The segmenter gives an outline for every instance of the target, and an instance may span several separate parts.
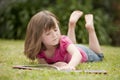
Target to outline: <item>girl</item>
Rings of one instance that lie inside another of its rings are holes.
[[[76,43],[75,34],[75,27],[78,20],[82,15],[84,13],[81,11],[73,11],[73,12],[70,17],[69,21],[68,36],[61,35],[59,27],[59,23],[54,14],[48,11],[40,11],[32,17],[28,25],[27,30],[25,42],[25,48],[24,52],[27,57],[32,60],[33,60],[37,59],[40,64],[49,64],[54,65],[60,68],[61,70],[66,69],[74,70],[76,66],[80,63],[85,62],[100,61],[103,59],[103,55],[94,29],[93,19],[93,15],[91,14],[89,14],[85,15],[85,19],[86,23],[85,26],[88,32],[89,36],[89,46],[90,48],[85,47],[85,46],[73,44],[74,43]]]

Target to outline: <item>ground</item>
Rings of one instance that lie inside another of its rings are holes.
[[[120,80],[120,47],[114,47],[110,46],[102,45],[102,49],[104,53],[105,57],[105,58],[102,62],[86,63],[81,64],[76,68],[79,69],[83,70],[87,69],[92,70],[92,69],[97,70],[105,70],[109,73],[105,75],[103,74],[88,74],[84,73],[70,72],[59,71],[51,69],[33,70],[21,70],[13,69],[12,66],[16,65],[20,65],[37,64],[36,61],[34,62],[29,61],[24,55],[23,53],[24,49],[24,41],[18,40],[0,40],[0,80]]]

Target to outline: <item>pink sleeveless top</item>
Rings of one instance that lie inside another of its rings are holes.
[[[70,61],[71,57],[71,56],[67,51],[67,47],[71,44],[73,44],[71,40],[66,36],[61,36],[60,40],[60,44],[59,45],[56,49],[54,54],[55,55],[50,58],[47,58],[44,51],[39,52],[39,55],[38,53],[37,58],[43,58],[48,64],[52,64],[56,62],[64,62],[68,63]],[[79,50],[81,55],[82,55],[82,58],[80,62],[86,62],[87,60],[87,56],[85,52],[80,48],[77,49]]]

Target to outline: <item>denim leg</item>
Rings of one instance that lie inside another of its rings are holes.
[[[78,47],[84,50],[86,53],[88,57],[88,61],[86,62],[91,62],[102,61],[102,60],[104,57],[102,53],[96,53],[87,47],[83,45],[75,45]]]

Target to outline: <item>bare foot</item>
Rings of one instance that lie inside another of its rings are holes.
[[[83,12],[78,10],[75,11],[74,10],[70,16],[69,23],[70,27],[71,26],[76,24],[78,20],[83,14]]]
[[[85,19],[86,23],[85,26],[88,31],[92,31],[91,30],[93,31],[94,29],[93,16],[92,14],[87,14],[86,16],[85,14]]]

